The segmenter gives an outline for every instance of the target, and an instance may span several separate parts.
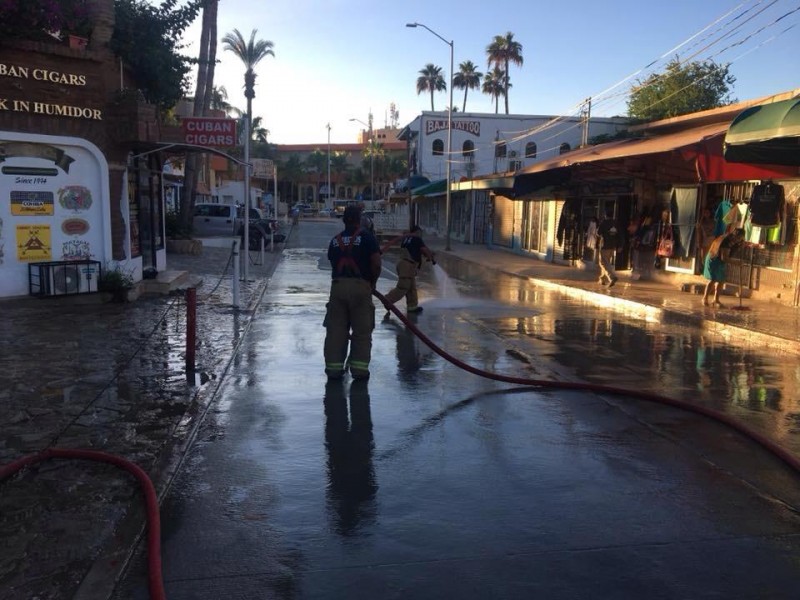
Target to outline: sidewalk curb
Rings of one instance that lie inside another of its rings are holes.
[[[580,286],[526,275],[502,267],[498,270],[506,275],[526,280],[532,283],[599,306],[626,313],[650,322],[669,322],[698,328],[712,335],[720,336],[728,343],[746,347],[754,345],[767,346],[774,351],[791,354],[800,354],[800,341],[781,337],[708,318],[696,313],[688,313],[667,307],[654,305],[612,295],[609,291],[603,292],[588,290]],[[460,256],[453,251],[438,249],[446,257],[492,269],[481,262]]]

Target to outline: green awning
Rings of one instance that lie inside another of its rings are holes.
[[[800,166],[800,98],[786,100],[752,107],[744,111],[733,120],[725,137],[724,150],[724,158],[730,162]]]
[[[431,196],[442,195],[446,193],[446,179],[442,179],[418,187],[413,189],[411,192],[412,197],[425,196]]]

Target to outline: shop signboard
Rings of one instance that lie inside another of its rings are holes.
[[[185,144],[215,147],[232,147],[237,145],[236,126],[236,120],[223,118],[193,117],[186,117],[181,119],[181,125]]]

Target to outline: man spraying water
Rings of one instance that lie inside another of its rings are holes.
[[[423,257],[427,258],[435,265],[435,255],[425,244],[421,237],[422,229],[418,225],[414,225],[408,234],[404,236],[400,246],[400,257],[396,266],[398,281],[395,288],[389,291],[385,296],[388,301],[394,304],[402,298],[406,297],[407,312],[411,313],[423,311],[418,302],[418,296],[416,282],[416,275],[422,264]]]

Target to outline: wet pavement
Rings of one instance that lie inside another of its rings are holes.
[[[719,597],[790,598],[798,582],[798,477],[737,436],[696,417],[619,398],[516,388],[464,375],[419,343],[395,318],[376,326],[373,376],[368,384],[326,384],[321,367],[322,321],[328,286],[320,250],[336,225],[304,223],[291,239],[272,279],[249,287],[250,309],[237,315],[227,307],[225,284],[201,312],[200,364],[210,380],[200,388],[187,387],[182,374],[180,301],[167,312],[171,298],[65,310],[34,301],[4,303],[4,354],[2,463],[50,445],[100,448],[135,459],[151,473],[161,491],[176,476],[162,507],[165,573],[169,598],[358,597]],[[556,267],[505,252],[454,244],[452,253],[439,252],[445,272],[427,271],[421,278],[424,313],[416,319],[428,334],[461,358],[484,369],[543,378],[568,378],[648,389],[695,400],[735,414],[797,452],[797,370],[791,311],[750,300],[751,312],[730,315],[700,307],[700,298],[657,283],[633,282],[598,291],[592,273]],[[107,467],[55,462],[0,487],[0,530],[11,543],[0,561],[1,598],[105,598],[142,517],[131,480]],[[114,597],[143,597],[141,556],[137,557]],[[219,273],[226,257],[209,251],[193,272]],[[783,342],[765,350],[763,340],[780,317]],[[53,356],[47,370],[36,357]],[[391,288],[391,271],[378,289]]]

